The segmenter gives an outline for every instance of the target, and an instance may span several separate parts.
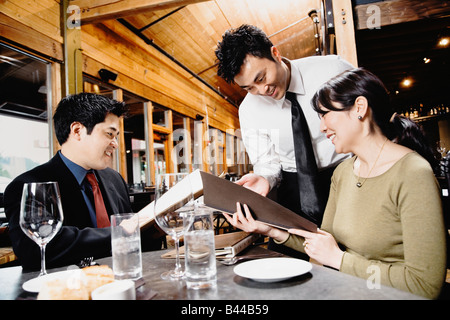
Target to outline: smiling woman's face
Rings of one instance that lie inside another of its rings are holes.
[[[325,133],[327,137],[334,145],[337,153],[344,153],[353,152],[353,148],[356,137],[359,137],[361,127],[356,125],[360,123],[355,120],[353,114],[353,108],[349,110],[336,111],[328,110],[322,106],[324,113],[319,115],[321,120],[320,125],[320,130]],[[338,104],[333,103],[335,107],[339,108]]]

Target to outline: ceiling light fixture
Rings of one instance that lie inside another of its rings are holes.
[[[401,82],[401,85],[404,87],[410,87],[412,84],[412,80],[409,78],[407,78],[405,79]]]
[[[450,39],[447,37],[443,37],[445,38],[441,38],[438,43],[439,46],[442,47],[447,47],[450,43]]]
[[[423,59],[424,63],[427,64],[432,61],[431,60],[431,59],[426,57],[424,58]]]

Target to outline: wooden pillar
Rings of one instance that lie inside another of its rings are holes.
[[[146,138],[146,159],[147,163],[146,178],[146,185],[155,185],[156,178],[154,173],[156,172],[154,164],[154,146],[153,123],[153,113],[152,115],[153,107],[150,101],[144,103],[144,113],[145,121],[144,125]]]
[[[126,150],[124,131],[124,120],[121,116],[119,124],[119,137],[118,141],[119,147],[116,153],[117,163],[116,168],[126,182],[128,183],[127,174]],[[123,101],[123,92],[120,88],[116,90],[113,90],[113,99],[119,101]]]
[[[237,158],[237,172],[238,176],[241,176],[245,174],[246,173],[244,163],[245,163],[244,154],[245,147],[244,147],[242,139],[239,137],[238,136],[236,140]]]
[[[203,127],[203,122],[201,121],[196,120],[195,122],[194,120],[194,129],[193,136],[194,140],[193,155],[193,170],[197,169],[204,170],[203,163],[203,136],[204,132]]]
[[[226,132],[222,132],[222,169],[224,172],[228,172],[227,159],[227,136]]]
[[[224,163],[225,169],[228,173],[229,172],[228,168],[232,166],[232,173],[235,173],[235,167],[236,163],[235,158],[236,158],[235,153],[235,138],[234,133],[235,135],[235,130],[231,129],[227,129],[226,134],[226,145],[224,153],[225,153],[225,159],[226,159]]]
[[[165,150],[166,172],[169,173],[173,173],[175,172],[174,165],[172,158],[173,144],[173,123],[172,110],[168,110],[166,111],[165,112],[165,128],[170,132],[167,138],[165,145],[166,145]]]
[[[213,138],[213,143],[208,150],[210,158],[210,162],[212,165],[212,170],[211,170],[215,175],[219,175],[221,174],[219,167],[219,161],[221,161],[219,158],[219,144],[218,137],[219,139],[218,129],[214,129],[210,130],[212,138]],[[214,154],[214,157],[212,157],[212,154]]]
[[[209,164],[210,161],[209,156],[209,151],[208,147],[211,142],[208,125],[206,122],[202,121],[202,137],[201,135],[202,140],[201,144],[202,150],[202,163],[203,171],[210,173]]]
[[[57,140],[55,133],[53,122],[53,116],[56,110],[57,106],[59,102],[62,98],[61,81],[61,65],[58,63],[51,63],[51,79],[47,79],[52,83],[49,86],[49,81],[47,81],[47,88],[51,88],[51,95],[50,99],[51,111],[50,115],[48,119],[49,128],[49,132],[51,153],[50,157],[56,154],[59,149],[61,148]]]
[[[64,78],[62,90],[63,92],[63,96],[79,93],[83,91],[82,66],[81,39],[81,23],[80,19],[81,15],[80,8],[69,4],[69,0],[63,0],[61,5],[62,7],[62,13],[63,21],[62,25],[64,40],[64,68],[63,72]]]
[[[188,172],[192,172],[193,171],[192,160],[192,145],[191,140],[192,142],[191,136],[192,138],[191,125],[191,119],[187,117],[183,117],[183,127],[185,131],[184,140],[184,147],[185,145],[184,156],[185,164],[188,168]]]
[[[352,9],[352,4],[351,0],[332,0],[334,20],[335,31],[336,35],[336,40],[337,54],[350,63],[356,67],[358,66],[354,24]]]

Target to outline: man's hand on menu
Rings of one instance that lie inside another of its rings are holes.
[[[270,186],[268,180],[263,177],[256,174],[251,173],[245,175],[239,180],[235,182],[237,184],[245,187],[263,196],[267,196],[270,190]]]

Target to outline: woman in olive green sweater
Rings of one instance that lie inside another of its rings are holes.
[[[246,231],[261,233],[272,238],[277,242],[306,253],[313,259],[323,264],[353,275],[430,298],[437,298],[443,285],[446,271],[446,242],[439,187],[430,164],[434,165],[432,153],[426,146],[424,137],[417,125],[408,119],[394,115],[391,119],[388,95],[384,86],[376,76],[360,68],[345,72],[323,85],[311,102],[321,118],[321,129],[332,142],[339,153],[354,153],[354,157],[343,162],[336,169],[332,178],[330,193],[321,228],[315,233],[297,229],[285,231],[265,225],[253,219],[245,204],[243,213],[238,203],[236,215],[226,217],[233,225]]]

